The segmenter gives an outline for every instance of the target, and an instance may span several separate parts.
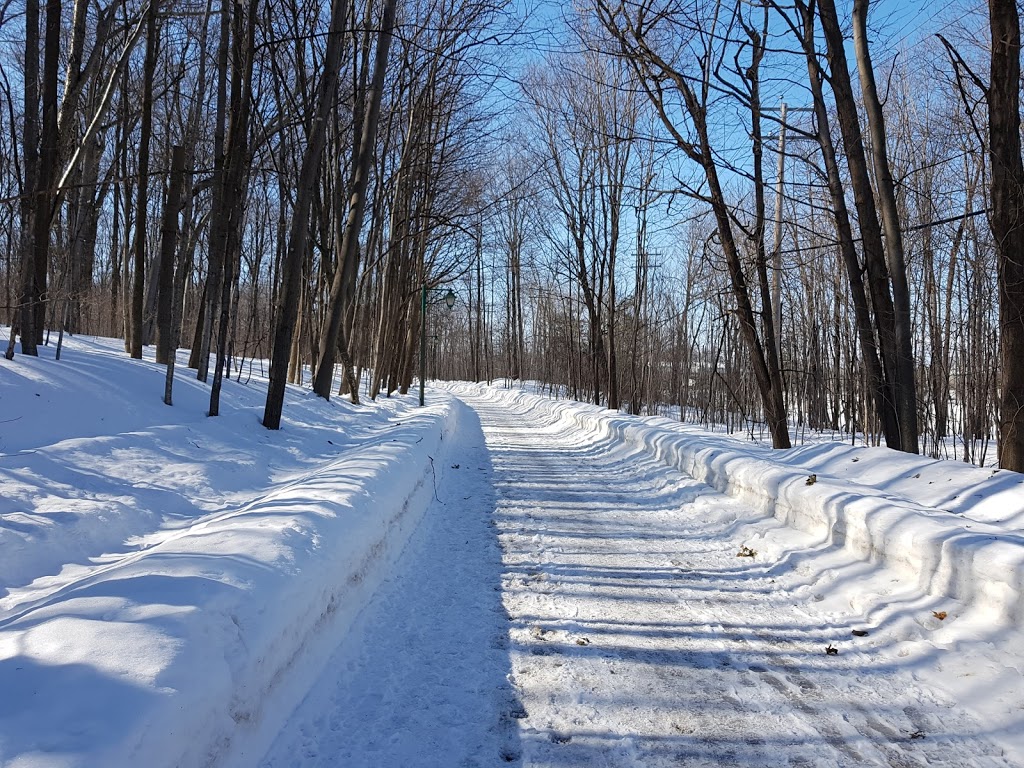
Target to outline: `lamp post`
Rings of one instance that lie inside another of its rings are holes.
[[[450,310],[456,302],[456,295],[450,287],[444,295],[432,301],[428,301],[428,287],[424,281],[421,285],[421,323],[419,367],[419,406],[425,406],[425,374],[426,340],[427,309],[430,304],[444,303]]]

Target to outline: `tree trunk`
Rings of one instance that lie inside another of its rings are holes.
[[[233,19],[231,97],[229,132],[221,183],[221,221],[213,223],[217,238],[216,247],[221,251],[220,307],[215,369],[211,389],[209,416],[219,416],[219,401],[227,350],[230,322],[235,259],[239,258],[244,211],[246,168],[248,160],[248,139],[252,76],[255,56],[254,37],[258,0],[249,0],[247,10],[236,7]]]
[[[23,143],[24,185],[25,195],[22,202],[20,288],[20,320],[21,350],[24,355],[37,356],[35,312],[35,303],[38,299],[35,287],[35,263],[36,251],[33,235],[36,229],[35,220],[43,214],[38,211],[39,131],[39,0],[25,0],[25,36]]]
[[[869,292],[878,336],[878,347],[885,378],[885,394],[890,404],[882,415],[891,407],[897,416],[896,424],[882,424],[888,447],[903,450],[905,425],[899,423],[899,417],[906,409],[900,402],[907,392],[896,387],[899,367],[895,309],[890,289],[890,279],[878,216],[870,180],[862,135],[845,52],[845,43],[833,0],[819,0],[819,12],[830,65],[830,81],[834,95],[857,212]]]
[[[26,7],[25,152],[27,177],[31,168],[35,176],[31,209],[31,236],[23,253],[22,271],[21,334],[23,355],[37,355],[37,345],[41,343],[45,319],[47,281],[49,262],[50,231],[55,199],[53,189],[57,163],[58,143],[57,123],[58,105],[58,70],[61,24],[61,0],[48,0],[46,5],[45,32],[43,52],[44,60],[40,93],[38,67],[38,3],[31,0]],[[41,95],[41,130],[38,136],[38,161],[36,161],[36,124],[34,116],[39,114],[39,99]]]
[[[803,3],[797,3],[803,18],[804,34],[803,40],[814,107],[818,128],[817,138],[825,166],[840,252],[845,266],[853,302],[855,321],[868,385],[887,440],[898,441],[900,434],[896,410],[886,382],[871,319],[871,314],[863,279],[863,269],[858,257],[843,183],[829,124],[829,116],[822,90],[823,77],[814,45],[814,19],[812,7]]]
[[[113,176],[113,165],[108,171],[107,179],[98,188],[100,160],[103,153],[103,143],[93,139],[86,148],[83,157],[79,188],[70,195],[73,201],[71,217],[73,234],[69,249],[69,261],[72,276],[70,302],[69,331],[73,333],[83,332],[86,326],[83,305],[92,290],[99,215]]]
[[[50,255],[50,237],[56,197],[54,189],[57,169],[59,144],[58,125],[58,75],[60,52],[61,14],[61,0],[48,0],[46,7],[42,107],[37,205],[34,221],[34,323],[37,343],[42,343],[46,308],[49,301],[47,294],[47,283]]]
[[[156,362],[166,364],[164,403],[172,406],[173,377],[180,331],[181,308],[177,298],[177,286],[175,262],[179,237],[179,215],[183,207],[182,195],[185,184],[185,147],[178,145],[171,147],[171,171],[162,227],[160,282],[157,310],[157,329]],[[183,283],[184,270],[179,267]]]
[[[708,184],[709,195],[721,245],[725,256],[742,336],[750,356],[754,374],[772,441],[773,448],[784,449],[791,447],[781,377],[774,352],[774,339],[770,336],[764,339],[759,336],[757,320],[752,306],[742,263],[733,232],[729,211],[720,182],[708,131],[706,111],[688,85],[683,83],[683,95],[689,112],[694,121],[699,141],[701,162]],[[769,360],[775,360],[775,365],[770,367]]]
[[[287,253],[282,268],[283,288],[279,299],[270,370],[270,377],[263,421],[265,428],[274,430],[279,429],[283,407],[289,359],[298,309],[302,265],[307,246],[310,226],[310,212],[326,139],[326,126],[337,90],[342,51],[344,26],[348,5],[347,0],[333,0],[323,72],[317,91],[316,107],[302,161]]]
[[[397,0],[386,0],[383,12],[382,24],[377,43],[373,73],[360,142],[358,158],[353,171],[349,212],[339,254],[339,263],[332,282],[327,320],[321,337],[313,389],[321,397],[329,399],[332,390],[335,355],[338,345],[341,326],[347,309],[346,294],[351,298],[358,261],[359,237],[362,229],[368,183],[375,150],[377,127],[389,50],[394,26]]]
[[[1024,259],[1024,166],[1021,155],[1020,126],[1020,21],[1015,0],[989,0],[992,47],[988,100],[989,114],[989,154],[991,165],[991,189],[992,211],[990,219],[996,246],[998,268],[1001,372],[999,414],[999,463],[1002,468],[1024,473]]]
[[[205,382],[208,378],[210,353],[213,329],[221,293],[221,283],[224,278],[224,257],[227,225],[222,207],[225,199],[224,184],[225,144],[229,55],[230,51],[232,8],[235,4],[229,0],[222,0],[220,15],[220,31],[217,56],[217,91],[214,124],[214,138],[213,147],[214,163],[212,179],[213,193],[209,237],[205,299],[202,317],[204,321],[201,331],[196,359],[197,379]]]
[[[853,0],[853,33],[862,97],[868,120],[877,197],[885,234],[885,244],[893,297],[896,364],[894,386],[900,429],[900,446],[900,450],[910,453],[919,453],[916,387],[914,377],[914,365],[910,299],[902,236],[896,202],[895,189],[887,154],[888,147],[884,118],[876,87],[867,36],[867,15],[869,0]]]
[[[144,294],[145,284],[149,166],[152,129],[152,107],[156,61],[159,43],[158,39],[157,12],[155,5],[151,4],[148,9],[144,68],[142,116],[139,152],[138,181],[131,306],[130,343],[130,356],[136,359],[142,359]]]
[[[157,341],[156,346],[156,363],[172,365],[171,360],[175,353],[176,340],[172,331],[173,326],[175,257],[177,251],[179,226],[178,221],[182,206],[182,191],[184,186],[185,150],[183,146],[173,146],[171,154],[171,170],[162,226],[160,267],[158,279],[159,289],[156,314]],[[170,392],[164,400],[169,404]]]

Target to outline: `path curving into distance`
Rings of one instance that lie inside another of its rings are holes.
[[[970,714],[929,682],[919,665],[874,652],[881,638],[851,636],[860,614],[854,605],[838,610],[827,590],[868,575],[870,589],[886,591],[888,576],[756,513],[631,447],[557,423],[526,401],[514,402],[468,386],[455,389],[466,407],[435,501],[393,573],[267,753],[262,766],[453,767],[515,765],[552,768],[595,766],[998,766],[1015,765]],[[736,557],[743,545],[760,551],[754,558]]]

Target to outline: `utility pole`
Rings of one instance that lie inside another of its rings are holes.
[[[782,214],[783,192],[786,152],[786,130],[787,104],[783,102],[780,108],[780,124],[778,161],[774,226],[773,255],[772,304],[774,316],[775,343],[777,354],[781,362],[781,339],[782,331],[781,288],[782,256],[781,250],[782,230]]]
[[[788,112],[812,112],[811,108],[796,108],[790,109],[784,101],[779,108],[780,131],[778,137],[778,156],[773,246],[772,269],[773,269],[771,302],[774,322],[776,350],[781,363],[782,310],[781,299],[782,255],[781,245],[782,237],[782,209],[784,193],[784,178],[786,161],[787,119]],[[809,138],[806,136],[797,136],[796,138]]]

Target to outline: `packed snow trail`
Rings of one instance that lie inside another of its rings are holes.
[[[583,766],[989,766],[1014,765],[979,722],[927,679],[920,664],[874,653],[878,636],[852,637],[861,615],[847,605],[845,620],[827,591],[849,581],[904,601],[907,613],[929,615],[927,597],[906,592],[878,567],[859,563],[661,464],[638,449],[545,419],[526,403],[489,399],[466,387],[458,392],[480,418],[482,437],[466,418],[434,507],[428,511],[389,587],[374,602],[268,753],[264,766],[494,766],[504,764],[551,768]],[[753,557],[737,557],[743,546],[759,552]],[[499,567],[495,530],[502,549]]]
[[[306,696],[261,763],[267,768],[362,766],[369,768],[449,768],[514,764],[520,755],[515,715],[522,711],[509,684],[508,620],[501,602],[501,558],[492,516],[495,506],[490,462],[478,420],[473,412],[458,403],[460,426],[437,474],[446,476],[391,576],[329,661],[318,685]],[[237,765],[253,765],[243,754]]]
[[[527,766],[811,765],[1005,765],[976,722],[899,669],[873,667],[870,656],[853,650],[849,629],[816,614],[812,596],[798,597],[753,558],[737,558],[737,553],[760,529],[778,528],[778,522],[757,517],[735,502],[626,446],[568,430],[566,426],[530,424],[530,413],[480,399],[472,402],[481,417],[494,465],[505,562],[504,602],[511,619],[513,678],[527,715],[522,721],[522,761]],[[792,530],[785,532],[797,546],[809,538]],[[839,655],[826,654],[828,645],[842,649]]]

